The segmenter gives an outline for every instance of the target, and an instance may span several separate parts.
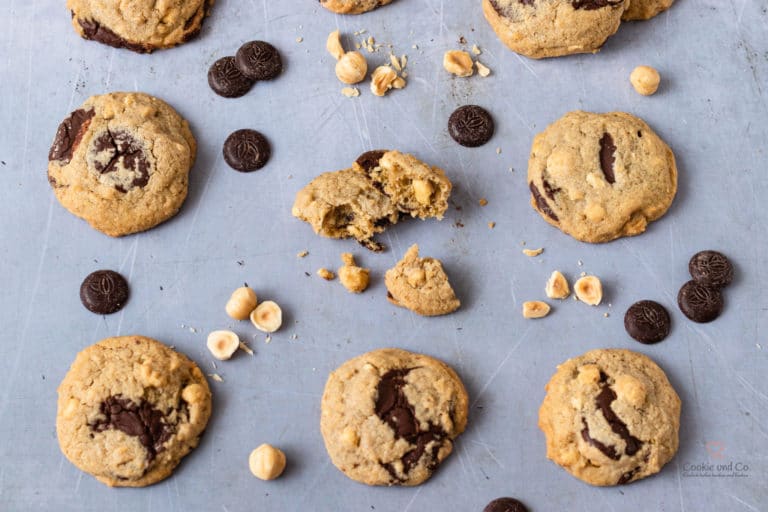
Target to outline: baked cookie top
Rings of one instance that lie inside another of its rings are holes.
[[[420,258],[418,245],[414,244],[408,250],[402,259],[393,268],[388,270],[385,275],[385,282],[388,292],[387,298],[392,304],[409,309],[422,316],[434,316],[448,314],[458,309],[460,304],[449,282],[440,260],[428,257]]]
[[[503,43],[516,52],[531,58],[553,57],[581,53],[593,53],[598,51],[608,38],[618,30],[622,14],[629,5],[631,0],[483,0],[483,11],[487,20]]]
[[[321,409],[321,429],[327,450],[334,465],[352,479],[370,485],[417,485],[427,480],[453,449],[453,440],[464,431],[467,422],[468,400],[466,391],[457,374],[443,362],[425,355],[390,348],[373,351],[347,361],[330,374],[323,395]]]
[[[655,474],[673,457],[677,450],[681,403],[663,371],[649,357],[627,350],[603,349],[594,350],[560,364],[557,371],[546,386],[547,393],[539,411],[539,425],[546,437],[547,457],[563,467],[574,476],[590,484],[602,486],[624,484]]]
[[[321,174],[297,193],[292,210],[294,216],[309,223],[317,234],[331,238],[356,238],[363,246],[376,251],[383,250],[383,245],[373,240],[375,234],[383,231],[388,225],[395,224],[403,217],[415,217],[423,219],[434,217],[441,219],[447,208],[452,185],[442,169],[430,166],[410,155],[391,150],[378,150],[364,153],[353,164],[350,169]]]
[[[58,409],[56,424],[59,443],[63,453],[74,465],[110,486],[141,487],[155,483],[169,476],[182,458],[197,445],[211,415],[211,393],[202,371],[188,358],[155,340],[141,336],[124,336],[102,340],[79,353],[58,389]]]
[[[67,8],[72,12],[72,22],[76,32],[86,39],[93,40],[118,48],[124,48],[141,53],[149,53],[156,49],[173,47],[192,39],[200,30],[203,22],[215,0],[132,0],[128,2],[119,0],[67,0]]]
[[[648,223],[661,217],[670,207],[677,191],[677,170],[673,153],[666,143],[658,137],[644,121],[629,114],[617,112],[603,114],[575,111],[567,114],[549,126],[534,139],[529,160],[528,179],[532,205],[546,221],[579,240],[587,242],[605,242],[624,236],[636,235],[644,232]]]
[[[320,5],[333,12],[341,14],[361,14],[372,10],[378,7],[389,4],[393,0],[320,0]]]
[[[72,213],[84,219],[96,229],[110,236],[120,236],[148,229],[171,217],[178,211],[187,195],[188,175],[196,156],[196,143],[187,123],[174,109],[160,99],[141,93],[112,93],[90,98],[62,122],[58,129],[49,153],[48,179],[59,202]]]
[[[629,6],[622,16],[622,20],[626,21],[643,20],[649,19],[669,9],[674,2],[674,0],[631,0]]]

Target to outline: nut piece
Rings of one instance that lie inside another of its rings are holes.
[[[478,72],[478,74],[482,77],[486,77],[490,75],[491,71],[487,66],[483,65],[480,61],[476,61],[475,64],[477,68]]]
[[[370,270],[356,266],[352,253],[343,253],[341,256],[344,265],[338,269],[338,273],[341,284],[349,291],[353,293],[361,293],[368,287],[370,278]]]
[[[344,55],[345,52],[341,43],[340,38],[340,34],[339,30],[335,30],[329,34],[326,43],[326,48],[329,53],[337,60],[341,59]]]
[[[425,205],[429,205],[431,201],[433,192],[434,192],[434,187],[431,182],[427,180],[415,179],[412,184],[414,195],[416,199],[420,204]]]
[[[265,301],[252,311],[250,318],[251,321],[256,328],[263,332],[271,333],[276,331],[282,326],[282,311],[278,304],[272,301]]]
[[[535,257],[543,253],[544,249],[543,248],[539,248],[537,249],[523,249],[522,251],[524,255],[531,257]]]
[[[374,95],[379,96],[384,96],[387,91],[393,87],[393,83],[398,79],[396,72],[389,66],[378,66],[373,72],[371,76],[371,90]]]
[[[321,268],[317,270],[317,275],[322,278],[329,281],[330,281],[336,278],[335,274],[331,271],[325,268]]]
[[[632,72],[630,76],[630,81],[637,93],[646,96],[654,94],[658,89],[661,79],[657,70],[648,66],[637,66]]]
[[[547,303],[540,301],[528,301],[523,303],[523,317],[529,319],[542,318],[548,315],[550,311],[550,307]]]
[[[226,360],[230,359],[240,346],[240,341],[238,336],[234,332],[226,330],[219,330],[209,333],[207,340],[207,347],[213,356],[217,359],[222,360]]]
[[[443,67],[449,72],[459,77],[469,77],[474,73],[473,62],[469,53],[459,50],[451,50],[444,53]]]
[[[279,449],[267,444],[262,444],[250,453],[249,460],[249,468],[253,475],[262,480],[272,480],[278,478],[284,471],[286,464],[286,458],[284,453]]]
[[[559,271],[553,271],[545,286],[545,292],[548,297],[554,299],[566,299],[570,294],[570,290],[568,282],[564,275]]]
[[[225,307],[227,314],[232,318],[238,320],[245,320],[256,307],[257,303],[257,297],[254,291],[250,287],[244,286],[235,290],[231,295]]]
[[[589,305],[595,306],[600,304],[603,295],[601,281],[595,276],[585,276],[578,279],[574,285],[574,290],[576,295],[579,300]]]
[[[359,89],[351,87],[344,87],[341,91],[342,95],[343,95],[348,98],[356,97],[360,96],[360,92]]]
[[[367,73],[367,62],[364,56],[360,52],[352,51],[344,54],[336,64],[335,69],[336,75],[339,80],[346,84],[355,84],[361,82],[365,77]]]

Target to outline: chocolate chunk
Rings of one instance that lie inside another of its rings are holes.
[[[77,148],[95,113],[94,109],[87,110],[79,109],[71,113],[58,127],[56,135],[49,151],[48,161],[58,160],[66,164],[70,161],[74,152]]]
[[[733,280],[733,267],[727,257],[721,253],[709,250],[699,252],[692,257],[689,263],[689,271],[693,279],[701,285],[714,288],[721,288],[730,284]]]
[[[448,130],[451,137],[459,144],[466,147],[476,147],[481,146],[489,141],[493,135],[494,131],[494,122],[489,112],[477,105],[467,105],[458,108],[451,115],[448,122]]]
[[[528,510],[523,503],[516,499],[509,497],[501,497],[489,502],[483,510],[483,512],[528,512]]]
[[[360,245],[369,250],[373,252],[382,252],[386,250],[386,245],[380,242],[376,241],[372,239],[366,239],[368,240],[358,241]]]
[[[362,154],[356,159],[356,163],[365,171],[370,171],[376,167],[377,167],[381,158],[388,150],[371,150],[373,151],[368,151]]]
[[[234,169],[241,172],[251,172],[262,168],[268,161],[271,155],[271,148],[269,143],[265,137],[259,132],[251,129],[242,129],[236,131],[229,135],[224,144],[223,149],[223,156],[228,165]]]
[[[594,10],[609,6],[613,7],[622,4],[625,0],[572,0],[572,4],[574,9]]]
[[[551,209],[545,198],[541,194],[536,185],[532,182],[530,182],[529,187],[532,194],[537,207],[540,211],[556,222],[560,221],[555,213]]]
[[[146,186],[150,177],[149,173],[150,165],[142,144],[126,131],[111,131],[107,130],[93,138],[91,149],[93,154],[92,163],[95,170],[103,175],[113,173],[109,180],[118,191],[125,193],[134,188]]]
[[[94,20],[78,19],[78,24],[83,28],[83,35],[85,39],[92,40],[117,48],[124,48],[139,53],[150,53],[154,50],[149,46],[131,42],[123,38],[108,28]]]
[[[645,344],[651,344],[660,342],[667,337],[670,331],[671,322],[670,317],[666,309],[660,304],[654,301],[648,300],[642,300],[634,304],[626,311],[624,319],[624,325],[627,332],[633,339]]]
[[[625,443],[625,454],[631,456],[638,452],[643,444],[641,440],[631,435],[627,426],[616,414],[609,405],[617,398],[616,394],[608,384],[606,375],[601,372],[601,378],[602,388],[596,399],[596,406],[601,410],[604,417],[614,433],[620,436]]]
[[[148,462],[153,461],[157,454],[164,450],[164,444],[173,436],[173,428],[165,422],[165,415],[143,399],[138,404],[129,399],[124,398],[120,395],[115,395],[107,398],[100,404],[99,411],[106,418],[97,420],[89,425],[93,431],[102,432],[112,429],[121,431],[130,436],[138,437],[141,444],[146,448]]]
[[[555,199],[554,195],[562,189],[554,187],[548,182],[550,181],[543,179],[542,178],[542,182],[546,196],[553,200]]]
[[[236,65],[243,75],[252,80],[269,80],[275,78],[281,73],[283,68],[281,56],[275,47],[268,43],[263,41],[253,41],[243,44],[236,53],[235,60]]]
[[[678,304],[680,309],[689,319],[699,323],[706,323],[715,320],[720,314],[724,306],[723,298],[719,289],[704,286],[693,280],[691,280],[682,286],[678,294]]]
[[[615,156],[616,147],[613,140],[612,136],[606,132],[600,140],[600,149],[599,156],[601,169],[607,182],[611,184],[615,183],[615,176],[614,172]]]
[[[629,483],[633,478],[636,473],[636,472],[640,470],[640,467],[638,466],[628,472],[624,473],[620,478],[617,483],[617,485],[623,485]]]
[[[608,457],[614,460],[619,460],[621,455],[617,453],[615,447],[607,445],[598,440],[595,439],[590,436],[588,425],[585,418],[582,417],[582,423],[583,427],[581,431],[581,435],[584,440],[590,445],[595,447]]]
[[[240,97],[246,94],[254,85],[255,81],[245,76],[235,64],[235,57],[228,56],[220,59],[213,63],[208,72],[208,82],[211,89],[217,94],[223,97],[230,98]]]
[[[99,314],[111,314],[116,312],[123,308],[129,297],[129,290],[127,281],[119,273],[109,270],[100,270],[92,273],[87,276],[82,283],[80,289],[80,298],[83,305],[90,311]]]

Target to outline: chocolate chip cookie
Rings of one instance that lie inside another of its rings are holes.
[[[189,172],[195,160],[196,142],[186,121],[171,107],[160,99],[141,93],[112,93],[91,97],[60,124],[49,153],[48,179],[59,202],[73,214],[87,221],[94,228],[110,236],[121,236],[149,229],[175,215],[186,198]]]
[[[669,209],[677,190],[677,170],[673,153],[664,141],[656,135],[644,121],[629,114],[618,112],[602,114],[577,111],[568,113],[535,137],[529,159],[528,178],[532,206],[549,223],[579,240],[592,243],[609,241],[620,237],[636,235],[645,231],[648,223],[661,217]]]
[[[609,37],[617,31],[621,21],[621,16],[630,4],[630,0],[482,0],[483,11],[487,20],[502,42],[515,52],[531,58],[553,57],[581,53],[596,53]]]
[[[629,6],[622,16],[622,20],[626,21],[643,20],[649,19],[669,9],[674,2],[674,0],[631,0]]]
[[[626,484],[657,473],[677,452],[681,402],[664,373],[649,357],[628,350],[604,349],[591,351],[562,363],[546,386],[547,393],[539,411],[539,425],[546,437],[547,457],[563,467],[574,476],[592,485],[605,486]]]
[[[381,232],[388,226],[408,217],[441,219],[447,208],[452,185],[442,169],[425,164],[411,155],[389,150],[368,151],[358,158],[351,168],[322,174],[298,192],[292,210],[294,216],[309,223],[317,234],[331,238],[354,238],[367,248],[374,250],[382,250],[383,246],[372,239],[374,235]]]
[[[320,5],[333,12],[340,14],[361,14],[372,10],[378,7],[389,4],[393,0],[320,0]]]
[[[452,451],[454,439],[465,430],[468,412],[468,395],[458,375],[447,364],[427,356],[393,348],[373,351],[347,361],[330,374],[322,399],[321,412],[321,429],[327,451],[334,465],[352,479],[370,485],[417,485],[427,480]]]
[[[409,309],[423,316],[436,316],[450,313],[460,308],[460,301],[456,296],[449,282],[440,260],[432,258],[420,258],[418,245],[414,244],[408,250],[401,261],[394,267],[385,273],[385,283],[388,291],[387,298],[392,304]]]
[[[197,446],[211,413],[211,393],[202,371],[188,358],[155,340],[141,336],[126,336],[105,339],[80,352],[58,388],[58,409],[56,424],[59,444],[64,455],[76,466],[109,486],[130,487],[143,487],[167,478],[185,455]]]
[[[116,48],[124,48],[141,53],[149,53],[156,49],[169,48],[183,43],[191,39],[199,33],[204,19],[208,14],[215,0],[133,0],[129,2],[117,0],[67,0],[67,8],[71,10],[73,26],[76,32],[86,39],[97,41]]]

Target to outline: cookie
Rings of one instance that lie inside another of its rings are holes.
[[[374,250],[383,250],[383,245],[373,240],[374,235],[383,231],[388,225],[395,224],[402,218],[410,217],[442,219],[447,207],[452,185],[442,169],[430,166],[409,155],[396,151],[381,150],[363,153],[350,168],[320,175],[297,193],[292,210],[294,216],[309,223],[317,234],[331,238],[354,238],[367,248]]]
[[[105,339],[80,352],[58,388],[58,407],[56,426],[60,448],[66,457],[76,466],[108,486],[143,487],[167,478],[185,455],[197,446],[211,413],[211,394],[204,375],[195,363],[156,340],[140,336],[125,336]]]
[[[440,260],[432,258],[420,258],[418,245],[414,244],[408,250],[402,259],[398,262],[394,268],[388,270],[385,275],[385,282],[388,293],[387,298],[394,305],[407,308],[423,316],[436,316],[450,313],[460,308],[460,301],[456,297]]]
[[[515,52],[531,58],[553,57],[581,53],[596,53],[610,36],[617,31],[621,21],[621,16],[630,4],[630,0],[483,0],[482,4],[485,17],[502,42]]]
[[[141,53],[149,53],[156,49],[173,47],[188,41],[199,33],[204,19],[208,14],[215,0],[173,0],[161,2],[154,0],[134,0],[127,2],[116,0],[67,0],[67,7],[71,12],[73,25],[76,32],[86,39],[97,41],[116,48],[124,48]]]
[[[73,214],[85,220],[94,228],[110,236],[121,236],[149,229],[175,215],[186,198],[188,185],[188,174],[195,160],[196,142],[186,121],[171,107],[161,100],[142,93],[111,93],[91,97],[60,124],[49,153],[48,179],[59,202]]]
[[[622,21],[647,20],[669,9],[674,2],[674,0],[631,0],[629,6],[623,14],[622,17]]]
[[[617,112],[603,114],[575,111],[567,114],[549,126],[534,139],[529,160],[528,179],[532,205],[547,222],[579,240],[593,243],[610,241],[620,237],[636,235],[645,231],[648,223],[661,217],[669,209],[677,190],[677,170],[673,153],[666,143],[658,137],[644,121],[629,114]]]
[[[648,357],[628,350],[604,349],[591,351],[562,363],[546,386],[546,395],[539,411],[539,426],[546,436],[547,457],[563,467],[574,476],[592,485],[603,486],[626,484],[657,473],[677,452],[681,402],[663,371]]]
[[[389,4],[393,0],[320,0],[320,5],[329,10],[339,14],[361,14],[372,10],[378,7]]]
[[[427,480],[452,451],[454,440],[465,430],[468,413],[468,395],[458,375],[446,364],[431,357],[402,350],[389,348],[373,351],[351,359],[331,373],[326,384],[321,406],[321,429],[327,451],[334,465],[351,479],[370,485],[394,485],[415,486]]]

